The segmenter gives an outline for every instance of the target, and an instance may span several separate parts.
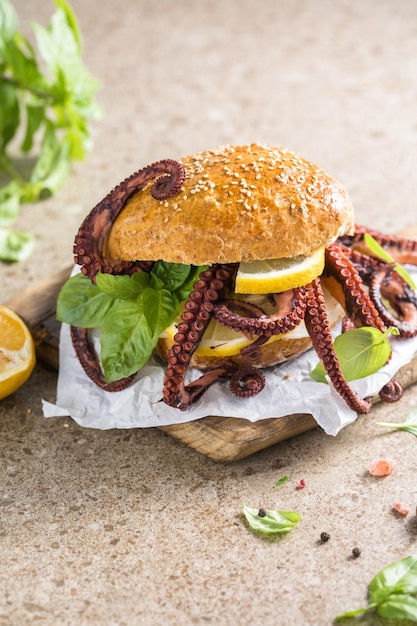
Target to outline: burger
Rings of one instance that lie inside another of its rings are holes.
[[[135,374],[154,353],[164,361],[165,381],[161,396],[167,404],[184,410],[201,396],[206,387],[219,377],[230,377],[236,394],[244,397],[255,393],[262,384],[262,370],[295,358],[313,346],[319,348],[321,328],[312,322],[312,313],[308,311],[308,297],[316,302],[321,288],[324,295],[323,315],[330,330],[340,318],[346,305],[346,295],[337,281],[328,280],[316,281],[324,272],[326,250],[340,238],[354,235],[354,218],[352,204],[345,189],[323,170],[294,152],[265,145],[253,144],[221,147],[192,155],[177,161],[161,161],[135,173],[110,192],[88,215],[77,233],[74,250],[76,264],[82,269],[64,287],[58,301],[58,318],[71,325],[74,348],[87,374],[107,391],[117,391],[134,381]],[[96,327],[100,327],[101,339],[100,357],[95,353],[88,333]],[[190,367],[204,372],[197,381],[187,381]]]

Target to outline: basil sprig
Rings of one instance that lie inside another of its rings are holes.
[[[82,60],[82,46],[81,35],[75,15],[70,6],[65,0],[54,0],[56,9],[47,27],[32,22],[38,52],[18,29],[18,19],[10,0],[0,0],[0,171],[4,183],[0,190],[0,260],[17,261],[28,257],[33,247],[33,237],[27,233],[17,232],[12,229],[18,217],[21,203],[36,202],[42,195],[53,195],[68,177],[71,159],[84,159],[92,144],[88,121],[100,118],[101,110],[93,98],[99,84],[88,72]],[[18,165],[15,153],[16,149],[26,158],[25,172]],[[21,137],[19,147],[13,140]]]
[[[338,615],[334,620],[338,622],[348,618],[361,616],[371,610],[376,610],[379,616],[389,619],[407,619],[417,623],[417,556],[409,556],[387,566],[376,575],[368,586],[369,603],[364,607]]]
[[[390,428],[397,430],[402,430],[410,433],[417,436],[417,407],[415,407],[407,414],[405,422],[400,423],[390,422],[376,422],[377,425]]]
[[[57,303],[57,319],[67,324],[83,328],[100,328],[100,357],[106,381],[111,382],[135,373],[144,365],[151,355],[160,335],[173,321],[179,313],[180,303],[187,298],[200,274],[207,266],[199,267],[158,261],[151,272],[138,272],[130,276],[125,275],[97,274],[97,285],[92,284],[89,278],[81,274],[76,274],[67,281],[60,292]]]
[[[388,338],[389,334],[398,334],[398,329],[391,327],[383,333],[376,328],[368,326],[350,330],[337,336],[334,342],[334,347],[344,376],[347,381],[350,381],[366,377],[378,371],[387,361],[391,353],[391,346]],[[311,377],[318,382],[327,383],[325,369],[320,361],[310,374]]]

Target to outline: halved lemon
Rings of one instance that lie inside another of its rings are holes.
[[[16,391],[29,377],[35,365],[35,348],[33,340],[29,330],[20,317],[7,307],[0,305],[0,400]]]
[[[325,248],[321,247],[307,257],[301,256],[290,258],[273,259],[256,261],[249,263],[240,263],[236,279],[235,292],[241,294],[260,294],[277,293],[298,287],[304,286],[313,280],[323,272],[325,261]]]

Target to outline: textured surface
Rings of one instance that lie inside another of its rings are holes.
[[[416,507],[415,459],[416,439],[405,433],[387,433],[375,424],[380,420],[402,421],[417,401],[416,387],[409,389],[399,405],[380,405],[333,439],[316,429],[229,466],[213,463],[157,430],[107,431],[82,430],[69,419],[43,419],[40,398],[54,399],[56,374],[39,366],[28,383],[16,395],[0,402],[1,543],[0,626],[20,624],[199,624],[328,625],[337,613],[365,604],[367,584],[378,570],[391,561],[416,552],[416,535],[410,535],[406,521],[390,512],[394,501],[403,500]],[[344,184],[355,206],[358,221],[393,233],[415,222],[415,164],[417,160],[417,129],[415,113],[417,46],[417,6],[414,1],[372,0],[354,4],[341,0],[190,2],[121,2],[73,0],[83,30],[86,61],[103,86],[99,96],[107,117],[94,127],[95,147],[87,161],[74,167],[70,180],[57,197],[23,211],[20,225],[39,235],[37,261],[0,267],[2,302],[47,273],[69,265],[74,234],[86,212],[113,186],[137,168],[161,158],[175,158],[222,144],[258,141],[295,150],[320,165]],[[283,539],[265,541],[249,533],[240,515],[243,501],[250,506],[278,507],[301,512],[301,525]],[[53,4],[44,0],[14,0],[22,20],[47,21]],[[381,457],[394,458],[397,467],[391,476],[379,479],[367,475],[368,464]],[[285,473],[290,480],[277,490],[272,485]],[[332,536],[324,545],[318,541],[323,530]],[[350,556],[355,545],[362,550],[357,560]],[[302,477],[307,487],[295,489]]]

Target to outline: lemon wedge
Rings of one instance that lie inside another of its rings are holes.
[[[29,377],[35,365],[35,348],[33,340],[29,330],[20,317],[10,309],[0,305],[0,400],[16,391]]]
[[[325,248],[321,247],[307,257],[301,256],[290,258],[273,259],[256,261],[249,263],[240,263],[236,279],[235,292],[239,294],[260,294],[277,293],[306,285],[322,273],[324,268],[325,258]]]

